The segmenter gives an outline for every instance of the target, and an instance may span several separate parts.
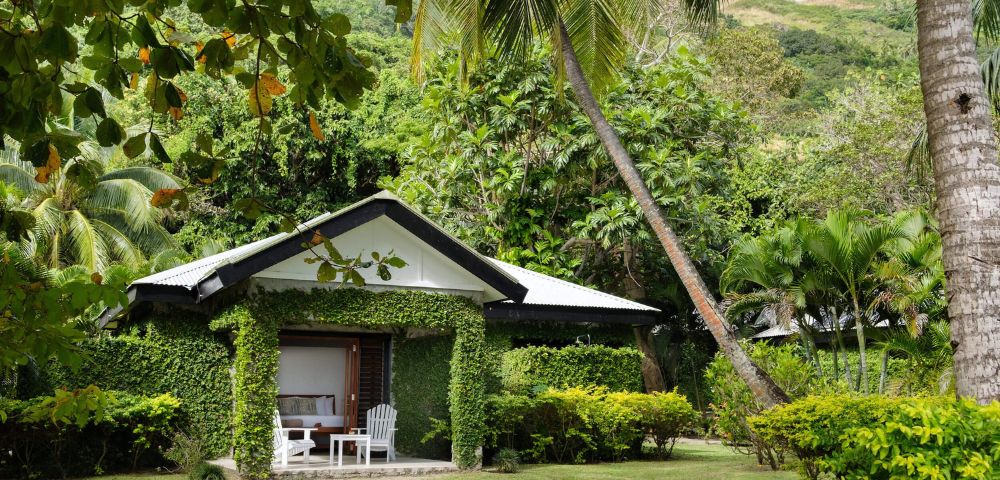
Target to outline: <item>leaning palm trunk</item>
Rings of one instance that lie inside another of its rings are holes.
[[[605,118],[584,76],[565,26],[560,19],[558,25],[563,59],[567,76],[578,102],[590,120],[628,188],[638,201],[643,213],[667,254],[696,307],[718,344],[737,372],[765,407],[771,407],[788,401],[788,397],[759,366],[754,363],[740,345],[736,336],[724,318],[716,302],[671,228],[613,128]]]
[[[989,108],[976,55],[969,0],[919,0],[917,10],[919,63],[930,152],[933,162],[937,202],[937,212],[943,244],[943,261],[947,279],[948,312],[951,320],[956,387],[958,395],[973,397],[983,404],[1000,398],[1000,295],[996,294],[1000,286],[1000,170]]]

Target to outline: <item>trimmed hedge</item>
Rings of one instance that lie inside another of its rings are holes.
[[[121,392],[107,391],[106,396],[114,399],[99,418],[91,412],[83,416],[86,422],[84,426],[51,423],[50,412],[41,415],[39,421],[31,417],[32,410],[38,408],[47,397],[40,397],[23,401],[4,401],[3,409],[9,415],[0,425],[0,478],[62,478],[131,471],[165,466],[169,463],[162,457],[162,449],[169,445],[171,434],[176,426],[177,415],[181,401],[169,394],[147,397]]]
[[[449,442],[443,439],[434,439],[423,443],[422,438],[433,429],[431,418],[442,420],[450,418],[448,406],[448,386],[450,375],[449,359],[454,343],[453,336],[438,335],[398,339],[393,342],[392,381],[393,402],[398,412],[397,420],[396,447],[399,451],[419,457],[449,460],[451,455]]]
[[[73,372],[54,363],[41,372],[40,385],[35,385],[30,395],[50,393],[55,387],[81,388],[92,384],[106,390],[115,390],[147,396],[170,392],[182,401],[178,424],[181,429],[200,437],[210,457],[222,456],[229,452],[231,431],[232,393],[229,369],[231,362],[227,340],[209,330],[204,319],[154,319],[132,327],[130,331],[115,337],[105,337],[84,342],[82,347],[85,360],[79,371]]]
[[[602,386],[611,391],[642,392],[644,387],[641,371],[641,363],[643,356],[636,348],[627,347],[613,348],[601,345],[573,346],[561,348],[539,347],[529,347],[514,349],[504,353],[501,362],[501,382],[504,391],[514,394],[525,394],[539,387],[577,387]]]

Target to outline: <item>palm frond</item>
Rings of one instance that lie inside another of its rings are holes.
[[[88,214],[95,216],[108,215],[120,215],[137,231],[141,232],[158,225],[164,213],[149,203],[153,193],[138,181],[130,179],[109,179],[100,182],[81,202],[81,207],[87,210]]]
[[[34,179],[34,175],[20,166],[12,163],[0,163],[0,181],[14,187],[25,196],[29,196],[43,187],[38,183]]]
[[[86,266],[92,271],[101,271],[108,262],[109,258],[106,245],[88,218],[78,210],[73,210],[67,214],[68,229],[67,236],[68,243],[67,248],[71,253],[74,263]]]
[[[716,23],[720,15],[722,3],[720,0],[682,0],[681,3],[691,22],[697,25],[704,26],[710,26]]]
[[[992,42],[1000,39],[1000,1],[996,0],[973,0],[971,5],[976,37],[980,40],[984,40],[988,42]]]
[[[89,277],[92,272],[86,266],[80,265],[73,265],[60,269],[52,269],[52,283],[56,286],[61,286],[71,282],[79,280],[85,277]]]
[[[6,264],[12,267],[25,279],[32,282],[37,281],[48,283],[51,281],[51,272],[42,265],[34,261],[30,254],[25,254],[22,248],[11,242],[0,242],[0,256],[11,260]]]
[[[108,223],[97,220],[92,220],[95,229],[100,235],[112,259],[123,262],[128,265],[138,265],[145,262],[143,251],[136,245],[123,233]]]
[[[565,3],[564,9],[561,13],[567,32],[585,77],[596,95],[601,95],[605,89],[620,73],[624,67],[629,46],[625,32],[619,20],[621,13],[618,3],[613,0],[573,0]]]
[[[103,175],[98,178],[99,181],[124,179],[125,180],[132,180],[144,186],[151,192],[155,192],[160,189],[178,189],[182,188],[180,179],[166,172],[150,167],[129,167],[110,172]]]
[[[47,248],[50,239],[54,238],[61,233],[64,220],[65,214],[55,198],[50,197],[45,199],[33,209],[32,214],[35,219],[35,225],[31,235],[43,250]]]
[[[1000,113],[1000,47],[994,49],[986,59],[980,64],[981,75],[985,85],[987,97],[990,99],[995,112]]]
[[[905,160],[905,166],[907,171],[913,172],[920,178],[926,178],[932,170],[932,163],[926,129],[926,125],[924,125],[914,138]]]
[[[542,40],[553,28],[557,19],[557,6],[554,0],[490,0],[485,3],[483,14],[483,23],[484,27],[495,41],[498,51],[503,58],[519,59],[523,58],[530,53],[531,47],[535,41]]]

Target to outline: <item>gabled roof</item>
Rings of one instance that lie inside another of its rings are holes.
[[[129,288],[130,302],[199,303],[217,292],[304,251],[300,244],[311,239],[313,230],[317,230],[330,239],[383,216],[387,217],[500,293],[503,300],[488,303],[485,309],[488,318],[513,318],[558,319],[572,321],[619,321],[623,323],[653,323],[658,309],[554,278],[481,255],[451,235],[391,193],[383,191],[336,212],[323,214],[301,225],[300,232],[282,233],[136,280]],[[105,323],[119,311],[108,311],[103,315]]]

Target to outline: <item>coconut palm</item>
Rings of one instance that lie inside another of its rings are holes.
[[[865,394],[869,391],[867,369],[866,342],[864,329],[871,319],[880,284],[877,278],[876,269],[892,242],[905,237],[905,232],[894,223],[870,223],[865,212],[851,209],[829,211],[825,220],[819,223],[806,242],[806,248],[818,262],[820,267],[827,269],[846,302],[854,323],[859,347],[859,381]],[[836,327],[840,318],[832,318]]]
[[[519,61],[536,41],[551,42],[559,79],[568,79],[580,108],[585,112],[625,183],[637,201],[702,318],[725,354],[741,377],[766,407],[787,401],[787,396],[746,354],[718,304],[656,202],[630,155],[601,110],[591,86],[601,94],[626,65],[630,34],[648,27],[649,20],[663,10],[659,0],[426,0],[420,2],[415,19],[413,64],[415,76],[419,78],[425,53],[435,51],[447,41],[457,40],[460,46],[462,71],[466,71],[487,54],[487,45],[493,45],[496,53],[512,61]],[[720,2],[716,0],[686,0],[682,3],[691,18],[701,23],[715,22]]]
[[[1000,303],[995,290],[1000,283],[1000,267],[996,254],[1000,249],[1000,183],[1000,166],[989,101],[977,55],[972,11],[979,11],[978,33],[996,39],[1000,30],[1000,13],[995,1],[975,0],[971,9],[969,0],[917,0],[918,59],[927,125],[927,141],[933,166],[937,199],[937,214],[942,234],[942,258],[947,278],[948,308],[953,342],[956,346],[954,364],[957,393],[987,403],[1000,398],[1000,324]]]
[[[81,265],[92,271],[102,271],[114,262],[140,263],[149,255],[174,246],[171,236],[162,225],[165,213],[149,204],[155,190],[181,188],[175,177],[151,167],[108,168],[108,161],[115,151],[103,148],[93,141],[85,141],[80,146],[81,154],[63,162],[58,170],[50,175],[46,183],[36,182],[33,165],[18,158],[17,145],[9,145],[0,155],[0,181],[19,191],[21,207],[30,211],[35,223],[20,246],[24,252],[49,268],[63,268],[73,265]]]

